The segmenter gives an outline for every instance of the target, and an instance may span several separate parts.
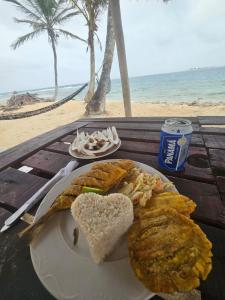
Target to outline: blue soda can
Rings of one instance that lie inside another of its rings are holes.
[[[166,120],[162,127],[160,135],[160,148],[158,157],[158,161],[159,165],[163,168],[173,172],[180,171],[184,170],[185,163],[187,159],[189,145],[190,143],[193,129],[190,121],[185,119],[177,118],[174,118]]]

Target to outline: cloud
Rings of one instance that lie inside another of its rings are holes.
[[[161,0],[121,0],[121,9],[123,20],[129,75],[132,76],[177,71],[197,66],[225,65],[225,0],[172,0],[166,4]],[[1,42],[0,55],[0,92],[49,86],[53,85],[53,63],[52,50],[45,35],[27,43],[15,51],[10,49],[10,45],[17,37],[26,33],[30,30],[26,25],[16,24],[12,21],[14,16],[21,16],[20,12],[12,5],[0,0],[0,38]],[[79,41],[61,38],[57,47],[59,70],[59,84],[68,84],[88,81],[89,76],[89,55],[86,51],[86,46]],[[87,37],[87,28],[83,19],[80,17],[67,22],[64,27],[70,31],[83,37]],[[106,13],[103,13],[99,25],[99,35],[104,47],[106,28]],[[115,54],[111,78],[119,78],[118,62]],[[103,54],[96,45],[96,61],[97,69],[101,66]]]

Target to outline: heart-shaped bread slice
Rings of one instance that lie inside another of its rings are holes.
[[[88,242],[92,258],[97,264],[101,263],[110,252],[111,252],[121,236],[126,232],[133,222],[133,206],[131,201],[128,197],[118,193],[111,194],[107,196],[103,196],[93,193],[86,193],[78,196],[72,205],[71,208],[72,215],[81,230],[85,236]]]

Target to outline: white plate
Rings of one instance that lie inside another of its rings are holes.
[[[117,246],[115,250],[102,265],[96,265],[91,259],[86,241],[80,232],[79,237],[78,244],[73,247],[73,231],[75,224],[69,210],[59,213],[50,220],[46,225],[41,235],[31,244],[30,248],[31,256],[34,268],[39,278],[48,291],[56,298],[62,300],[146,300],[152,297],[154,294],[147,290],[142,285],[136,278],[130,266],[127,249],[126,237]],[[71,182],[74,178],[88,171],[94,163],[91,163],[76,170],[70,175],[58,182],[46,196],[39,207],[35,217],[37,219],[45,213],[49,207],[49,200],[57,197]],[[135,161],[135,165],[152,174],[159,174],[164,182],[169,181],[165,176],[153,168]],[[177,191],[175,187],[172,187],[171,191]]]
[[[119,138],[119,142],[118,144],[113,146],[112,148],[108,150],[104,153],[100,155],[93,156],[87,155],[86,156],[82,154],[81,155],[77,155],[75,151],[73,150],[72,149],[72,144],[70,145],[69,150],[69,154],[74,157],[78,159],[90,160],[102,158],[107,156],[115,152],[120,148],[121,144],[121,140]]]

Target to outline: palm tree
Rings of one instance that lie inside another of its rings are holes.
[[[90,79],[89,83],[88,90],[84,99],[85,102],[89,102],[94,94],[95,86],[95,56],[94,37],[96,37],[101,47],[101,44],[97,34],[98,27],[97,24],[99,16],[102,11],[106,6],[108,1],[106,0],[73,0],[71,1],[75,4],[74,5],[83,16],[85,20],[88,27],[88,48],[90,52]]]
[[[98,86],[92,98],[88,104],[86,106],[86,115],[93,114],[100,114],[105,112],[105,98],[110,86],[110,76],[113,59],[115,44],[115,39],[113,23],[112,14],[111,4],[110,1],[108,6],[107,29],[106,40],[105,49],[102,70]]]
[[[115,35],[112,15],[112,1],[109,1],[108,14],[108,18],[107,31],[105,51],[104,55],[102,71],[99,83],[96,91],[90,102],[86,106],[86,115],[93,114],[99,114],[104,113],[105,109],[105,98],[110,81],[110,75],[113,58],[114,49],[115,45]],[[124,69],[125,67],[124,56],[119,60],[122,61],[121,66],[123,75],[128,72]],[[127,116],[131,114],[131,108],[129,107],[129,103],[124,103]],[[120,40],[123,35],[120,31],[119,36]],[[125,98],[127,98],[130,96],[126,93]],[[163,2],[167,2],[171,0],[163,0]],[[120,51],[118,51],[118,55],[121,55]]]
[[[57,27],[81,12],[75,11],[73,6],[68,6],[67,1],[63,0],[26,0],[22,1],[12,0],[4,0],[15,4],[25,15],[27,19],[22,19],[14,18],[15,22],[28,24],[32,29],[32,31],[20,37],[11,45],[14,50],[16,49],[26,42],[38,36],[42,33],[46,32],[48,35],[48,39],[53,51],[54,62],[54,66],[55,86],[54,98],[56,98],[58,93],[58,84],[57,61],[57,57],[56,46],[60,35],[69,38],[77,39],[81,41],[86,42],[85,40],[74,34],[66,30]]]

